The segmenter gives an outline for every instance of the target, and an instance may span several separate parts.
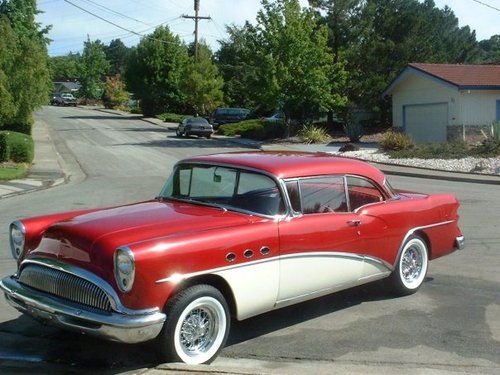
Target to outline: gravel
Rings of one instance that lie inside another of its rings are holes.
[[[393,159],[379,150],[362,150],[342,153],[338,152],[333,152],[333,154],[342,155],[342,156],[356,158],[368,161],[394,164],[415,167],[427,168],[432,169],[459,172],[500,175],[500,157],[490,158],[478,158],[470,157],[459,159],[423,159],[413,158]]]

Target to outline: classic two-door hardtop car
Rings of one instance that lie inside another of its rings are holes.
[[[121,342],[133,343],[156,339],[162,358],[194,364],[211,362],[222,348],[228,335],[231,317],[241,320],[278,308],[387,277],[387,285],[398,294],[411,294],[421,286],[427,271],[429,259],[437,258],[463,247],[464,239],[457,223],[458,202],[452,194],[429,195],[396,191],[389,185],[383,173],[368,163],[319,153],[247,152],[194,157],[179,162],[159,196],[149,201],[118,207],[70,212],[25,219],[13,222],[10,229],[10,245],[18,266],[17,273],[0,281],[0,286],[10,304],[22,312],[63,327]]]

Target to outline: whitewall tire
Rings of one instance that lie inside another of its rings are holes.
[[[421,286],[427,274],[429,258],[429,253],[426,242],[420,237],[412,234],[407,240],[404,245],[398,258],[395,270],[393,272],[389,278],[389,282],[392,290],[397,294],[402,295],[407,295],[415,293]]]
[[[221,292],[217,289],[209,285],[195,285],[180,292],[168,303],[166,308],[167,320],[159,337],[162,360],[173,361],[179,361],[189,364],[200,364],[212,362],[224,346],[229,332],[230,322],[229,308]]]

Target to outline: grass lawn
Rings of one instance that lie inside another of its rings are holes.
[[[21,178],[26,174],[28,169],[27,165],[23,164],[19,164],[14,166],[7,166],[5,167],[0,164],[0,180],[9,180]]]

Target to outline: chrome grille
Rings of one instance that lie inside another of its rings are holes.
[[[91,282],[75,275],[40,265],[32,264],[28,264],[21,271],[18,281],[23,284],[30,287],[73,302],[101,310],[107,311],[111,311],[111,305],[108,297],[104,291],[98,286]]]

